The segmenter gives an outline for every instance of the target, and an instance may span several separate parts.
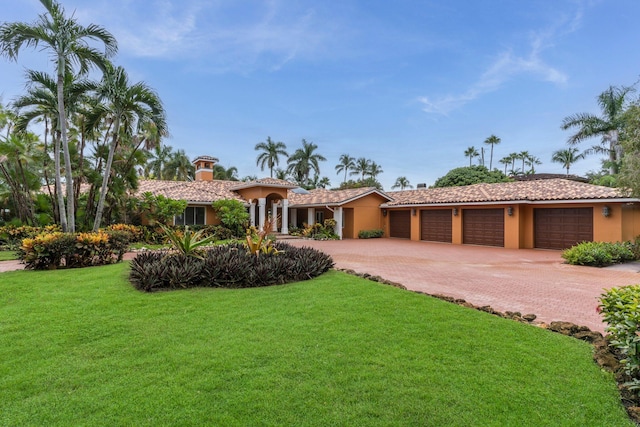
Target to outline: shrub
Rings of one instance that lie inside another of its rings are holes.
[[[610,335],[610,345],[619,350],[624,358],[622,362],[628,378],[626,385],[633,390],[640,390],[640,284],[606,290],[601,296],[598,308],[608,326],[606,330]]]
[[[602,267],[635,259],[634,254],[627,244],[618,242],[614,243],[604,242],[583,242],[566,250],[562,253],[562,257],[570,264],[575,265],[581,265]]]
[[[122,231],[100,231],[96,233],[64,233],[60,232],[42,233],[32,238],[23,239],[19,252],[19,256],[26,263],[25,268],[37,270],[64,268],[73,268],[108,264],[121,261],[123,256],[130,244],[130,233]]]
[[[32,238],[41,233],[49,233],[62,231],[58,225],[53,225],[44,227],[20,226],[7,225],[0,227],[0,245],[16,250],[19,249],[23,239],[28,238]]]
[[[384,230],[380,229],[376,229],[372,230],[360,230],[358,233],[358,238],[360,239],[379,238],[383,237],[384,233]]]
[[[281,242],[272,244],[278,253],[261,253],[259,257],[249,252],[243,244],[233,243],[206,248],[202,258],[190,257],[177,253],[171,254],[167,251],[147,251],[140,253],[132,260],[129,279],[135,288],[145,291],[198,287],[211,287],[238,288],[266,286],[310,279],[328,271],[333,265],[333,259],[328,255],[309,247],[297,248]]]
[[[167,237],[174,247],[179,253],[188,257],[201,257],[202,247],[212,242],[214,237],[203,237],[203,230],[196,231],[190,230],[187,225],[184,231],[179,231],[163,226],[161,226]]]
[[[119,231],[126,232],[130,234],[130,242],[138,242],[142,241],[143,237],[143,231],[142,227],[134,225],[128,224],[111,224],[104,229],[107,231]]]
[[[304,228],[301,233],[302,236],[316,240],[334,240],[340,238],[335,232],[336,221],[333,219],[327,219],[322,223],[316,223],[312,225],[303,224]]]
[[[243,203],[237,200],[229,199],[223,199],[212,202],[212,206],[222,224],[232,231],[233,231],[236,237],[240,237],[248,223],[250,218]]]

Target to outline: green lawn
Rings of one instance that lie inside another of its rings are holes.
[[[17,260],[18,258],[18,256],[16,252],[12,251],[0,251],[0,261],[13,260]]]
[[[128,263],[67,271],[40,272],[20,271],[0,274],[0,425],[79,425],[354,426],[630,426],[611,375],[600,370],[591,359],[592,348],[583,342],[420,295],[332,271],[312,281],[258,289],[230,290],[202,289],[146,294],[134,290],[126,280]]]

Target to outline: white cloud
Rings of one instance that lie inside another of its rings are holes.
[[[579,28],[583,12],[582,6],[570,19],[564,19],[552,28],[534,33],[531,38],[527,53],[523,55],[514,54],[513,50],[507,50],[498,55],[496,59],[466,91],[460,94],[451,94],[437,98],[422,96],[417,99],[422,105],[422,110],[428,113],[447,115],[452,111],[486,94],[496,91],[512,78],[521,75],[530,75],[556,85],[564,85],[568,79],[567,75],[560,70],[549,64],[541,57],[544,51],[553,47],[553,41],[561,35],[575,31]]]

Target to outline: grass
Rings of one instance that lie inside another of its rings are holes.
[[[18,254],[16,252],[7,250],[0,250],[0,261],[15,260],[19,259],[18,258]]]
[[[577,340],[334,271],[307,282],[264,288],[237,290],[202,289],[146,294],[134,290],[126,281],[127,263],[70,271],[37,272],[21,271],[0,274],[0,425],[107,425],[336,426],[470,426],[480,425],[511,426],[632,426],[621,405],[613,377],[593,364],[591,346]]]

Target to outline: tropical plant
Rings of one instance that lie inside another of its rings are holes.
[[[246,233],[245,241],[244,245],[249,253],[258,256],[262,253],[265,254],[277,254],[278,250],[273,245],[275,240],[271,237],[273,230],[273,223],[271,218],[267,218],[261,230],[259,230],[254,226],[247,228]]]
[[[237,200],[229,199],[221,199],[213,202],[212,206],[222,224],[230,230],[237,236],[241,236],[241,230],[246,227],[250,218],[243,203]]]
[[[137,201],[137,207],[147,219],[150,225],[154,226],[158,224],[167,224],[173,221],[174,217],[183,213],[187,206],[187,202],[184,200],[176,200],[168,198],[162,195],[154,195],[150,192],[146,192],[142,194],[142,198]]]
[[[315,151],[319,147],[312,142],[308,142],[304,139],[302,139],[302,148],[297,149],[289,158],[287,172],[294,177],[295,177],[299,184],[308,185],[310,173],[313,172],[317,175],[320,175],[319,161],[326,161],[326,158]]]
[[[215,164],[213,168],[213,175],[214,179],[218,180],[231,181],[238,181],[238,177],[237,174],[238,170],[235,166],[231,166],[227,168],[219,164]]]
[[[187,257],[202,258],[202,247],[209,244],[214,240],[213,236],[205,237],[203,236],[204,230],[194,231],[187,226],[185,227],[184,231],[170,228],[161,224],[159,224],[175,250],[179,253]]]
[[[195,176],[195,167],[183,149],[180,149],[175,152],[170,153],[168,161],[165,166],[163,176],[167,179],[179,181],[192,181]]]
[[[513,160],[511,156],[506,156],[499,160],[499,164],[500,163],[504,165],[504,173],[506,176],[507,172],[507,167],[513,163]]]
[[[540,159],[536,156],[530,155],[528,155],[525,160],[526,165],[530,167],[529,168],[526,172],[526,174],[535,174],[535,166],[537,165],[541,165],[542,163]]]
[[[356,160],[355,165],[352,169],[350,175],[361,175],[361,180],[365,180],[365,176],[369,174],[371,165],[371,160],[367,159],[363,157],[361,157]]]
[[[384,172],[382,169],[382,167],[375,162],[372,161],[370,165],[368,174],[370,178],[376,180],[378,175]]]
[[[255,151],[263,151],[257,156],[256,163],[263,172],[266,164],[270,171],[270,177],[273,177],[273,171],[274,167],[279,165],[279,160],[280,156],[288,157],[288,153],[286,151],[286,145],[282,142],[275,142],[269,137],[267,137],[266,142],[261,142],[255,145]]]
[[[475,166],[456,168],[451,170],[445,175],[437,179],[431,188],[458,186],[462,186],[480,183],[489,183],[508,182],[512,180],[501,172],[497,170],[489,171],[486,167],[479,165],[473,165]]]
[[[579,160],[584,159],[584,153],[578,154],[578,148],[572,147],[571,148],[559,150],[555,151],[552,156],[551,161],[556,163],[560,163],[566,170],[566,175],[569,176],[570,166]]]
[[[173,148],[168,145],[157,144],[153,149],[153,150],[149,155],[149,160],[145,168],[144,176],[147,178],[154,177],[152,178],[160,180],[164,179],[164,174],[167,165],[170,161]]]
[[[344,172],[344,178],[343,182],[347,182],[347,175],[355,166],[355,158],[354,158],[347,154],[342,154],[339,159],[339,163],[335,167],[336,173],[338,174]]]
[[[67,131],[67,113],[65,108],[64,85],[66,75],[71,72],[73,64],[77,65],[80,74],[86,74],[91,66],[96,66],[104,71],[108,63],[107,59],[117,52],[117,44],[115,39],[108,31],[94,24],[81,27],[73,17],[66,17],[64,9],[56,0],[40,0],[46,11],[34,24],[22,23],[5,23],[0,26],[0,53],[15,61],[23,46],[43,49],[51,52],[57,75],[57,87],[58,127],[61,137],[61,149],[64,155],[64,162],[66,193],[66,215],[59,215],[63,231],[75,231],[75,213],[72,166]],[[105,48],[104,54],[87,44],[87,39],[102,42]],[[61,182],[59,160],[56,156],[56,182]],[[64,200],[59,200],[60,210],[64,211]]]
[[[472,166],[472,162],[473,158],[480,156],[477,150],[474,146],[471,146],[466,150],[464,152],[465,157],[469,157],[469,166]]]
[[[601,142],[584,151],[585,155],[596,154],[608,154],[610,165],[610,174],[617,174],[619,163],[622,159],[622,148],[620,144],[619,137],[624,128],[625,122],[625,112],[628,106],[628,96],[636,90],[632,87],[621,87],[611,86],[597,97],[597,102],[602,112],[601,117],[588,113],[579,113],[565,117],[560,128],[564,130],[576,128],[577,132],[569,137],[568,144],[575,145],[593,137],[601,137]]]
[[[394,184],[391,188],[393,189],[400,188],[400,190],[404,190],[407,188],[413,188],[409,181],[405,176],[402,176],[397,178]]]
[[[485,138],[484,144],[489,145],[491,146],[489,170],[492,170],[492,161],[493,157],[494,145],[500,144],[501,140],[501,139],[495,135],[492,134],[491,136],[486,139]]]
[[[156,92],[143,82],[130,84],[127,73],[123,67],[115,67],[107,65],[102,81],[97,90],[98,97],[107,103],[101,104],[101,108],[96,109],[92,122],[96,127],[99,120],[107,120],[112,121],[112,135],[106,164],[103,172],[102,185],[93,227],[94,231],[98,230],[101,224],[105,200],[109,186],[109,179],[111,175],[114,154],[118,145],[122,140],[121,135],[133,136],[134,132],[140,130],[145,122],[153,122],[160,135],[164,136],[168,135],[165,112],[161,101]]]

